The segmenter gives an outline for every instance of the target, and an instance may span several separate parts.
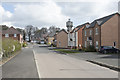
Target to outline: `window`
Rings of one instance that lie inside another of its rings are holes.
[[[86,46],[87,48],[86,44],[87,45],[85,40],[85,48]]]
[[[89,37],[87,37],[87,41],[89,41]]]
[[[60,47],[61,43],[59,40],[59,45]]]
[[[98,35],[98,28],[96,28],[96,35]]]
[[[92,46],[92,41],[90,41],[90,46]]]
[[[92,30],[90,30],[90,35],[92,35]]]
[[[98,41],[96,41],[96,49],[98,49]]]
[[[85,37],[86,35],[86,29],[85,31]]]
[[[5,34],[5,37],[9,37],[9,34]]]
[[[17,34],[14,34],[14,37],[17,37]]]

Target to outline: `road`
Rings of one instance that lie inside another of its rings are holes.
[[[65,55],[61,54],[57,54],[57,53],[52,51],[51,49],[51,51],[46,47],[35,45],[34,46],[34,53],[37,65],[37,68],[39,73],[39,77],[42,78],[118,78],[118,72],[111,70],[107,68],[102,67],[88,62],[86,61],[75,58]]]
[[[51,50],[50,51],[46,45],[41,45],[33,44],[35,45],[30,44],[24,49],[21,50],[23,51],[12,59],[2,66],[2,77],[5,78],[10,78],[12,80],[22,80],[20,79],[29,80],[48,80],[55,80],[59,78],[61,78],[61,80],[66,80],[65,77],[66,78],[70,78],[68,80],[77,80],[75,79],[73,78],[110,78],[112,79],[104,79],[107,80],[118,80],[113,78],[118,78],[118,72],[93,64],[86,61],[71,57],[67,55],[59,54]],[[96,80],[94,79],[88,79],[91,80]],[[77,79],[78,80],[80,80],[82,80],[81,79]],[[82,79],[83,80],[87,80],[86,79]],[[102,79],[101,79],[100,80],[104,80]],[[96,79],[98,80],[100,79]],[[30,79],[27,79],[28,78]]]
[[[29,44],[28,47],[27,47],[24,49],[21,50],[23,51],[12,59],[2,66],[2,77],[5,78],[39,78],[38,75],[36,66],[33,53],[33,45]]]

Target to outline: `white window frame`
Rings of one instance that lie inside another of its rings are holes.
[[[90,41],[90,46],[92,46],[92,41]]]
[[[85,37],[87,33],[85,29]]]
[[[98,28],[96,28],[95,31],[96,31],[96,35],[98,35]]]
[[[98,45],[99,45],[98,41],[96,41],[96,49],[98,49]]]
[[[89,37],[87,37],[87,41],[89,41]]]
[[[92,30],[90,30],[90,35],[92,35]]]
[[[17,34],[14,34],[14,37],[17,37]]]
[[[5,37],[9,37],[9,34],[5,34]]]
[[[61,46],[61,42],[59,40],[59,46]]]

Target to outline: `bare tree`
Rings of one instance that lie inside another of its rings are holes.
[[[56,32],[60,31],[60,28],[53,26],[52,25],[49,29],[49,32]]]
[[[28,35],[29,41],[30,43],[31,41],[31,35],[33,26],[31,25],[27,25],[25,31],[26,29],[26,34]]]

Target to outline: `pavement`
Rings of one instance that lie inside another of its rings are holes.
[[[33,52],[33,45],[29,44],[28,47],[27,47],[21,50],[23,51],[17,55],[9,61],[2,66],[2,77],[6,80],[5,78],[13,78],[10,80],[15,80],[13,79],[18,78],[16,80],[19,78],[19,79],[24,78],[39,78],[36,65],[35,62]]]
[[[73,57],[66,55],[61,54],[57,54],[57,53],[53,51],[48,49],[47,47],[43,47],[43,44],[42,46],[34,45],[34,51],[33,51],[35,56],[35,60],[37,65],[38,75],[39,73],[39,78],[118,78],[118,72],[113,70],[107,69],[109,68],[102,67],[98,65],[88,62],[84,60],[83,60]]]

